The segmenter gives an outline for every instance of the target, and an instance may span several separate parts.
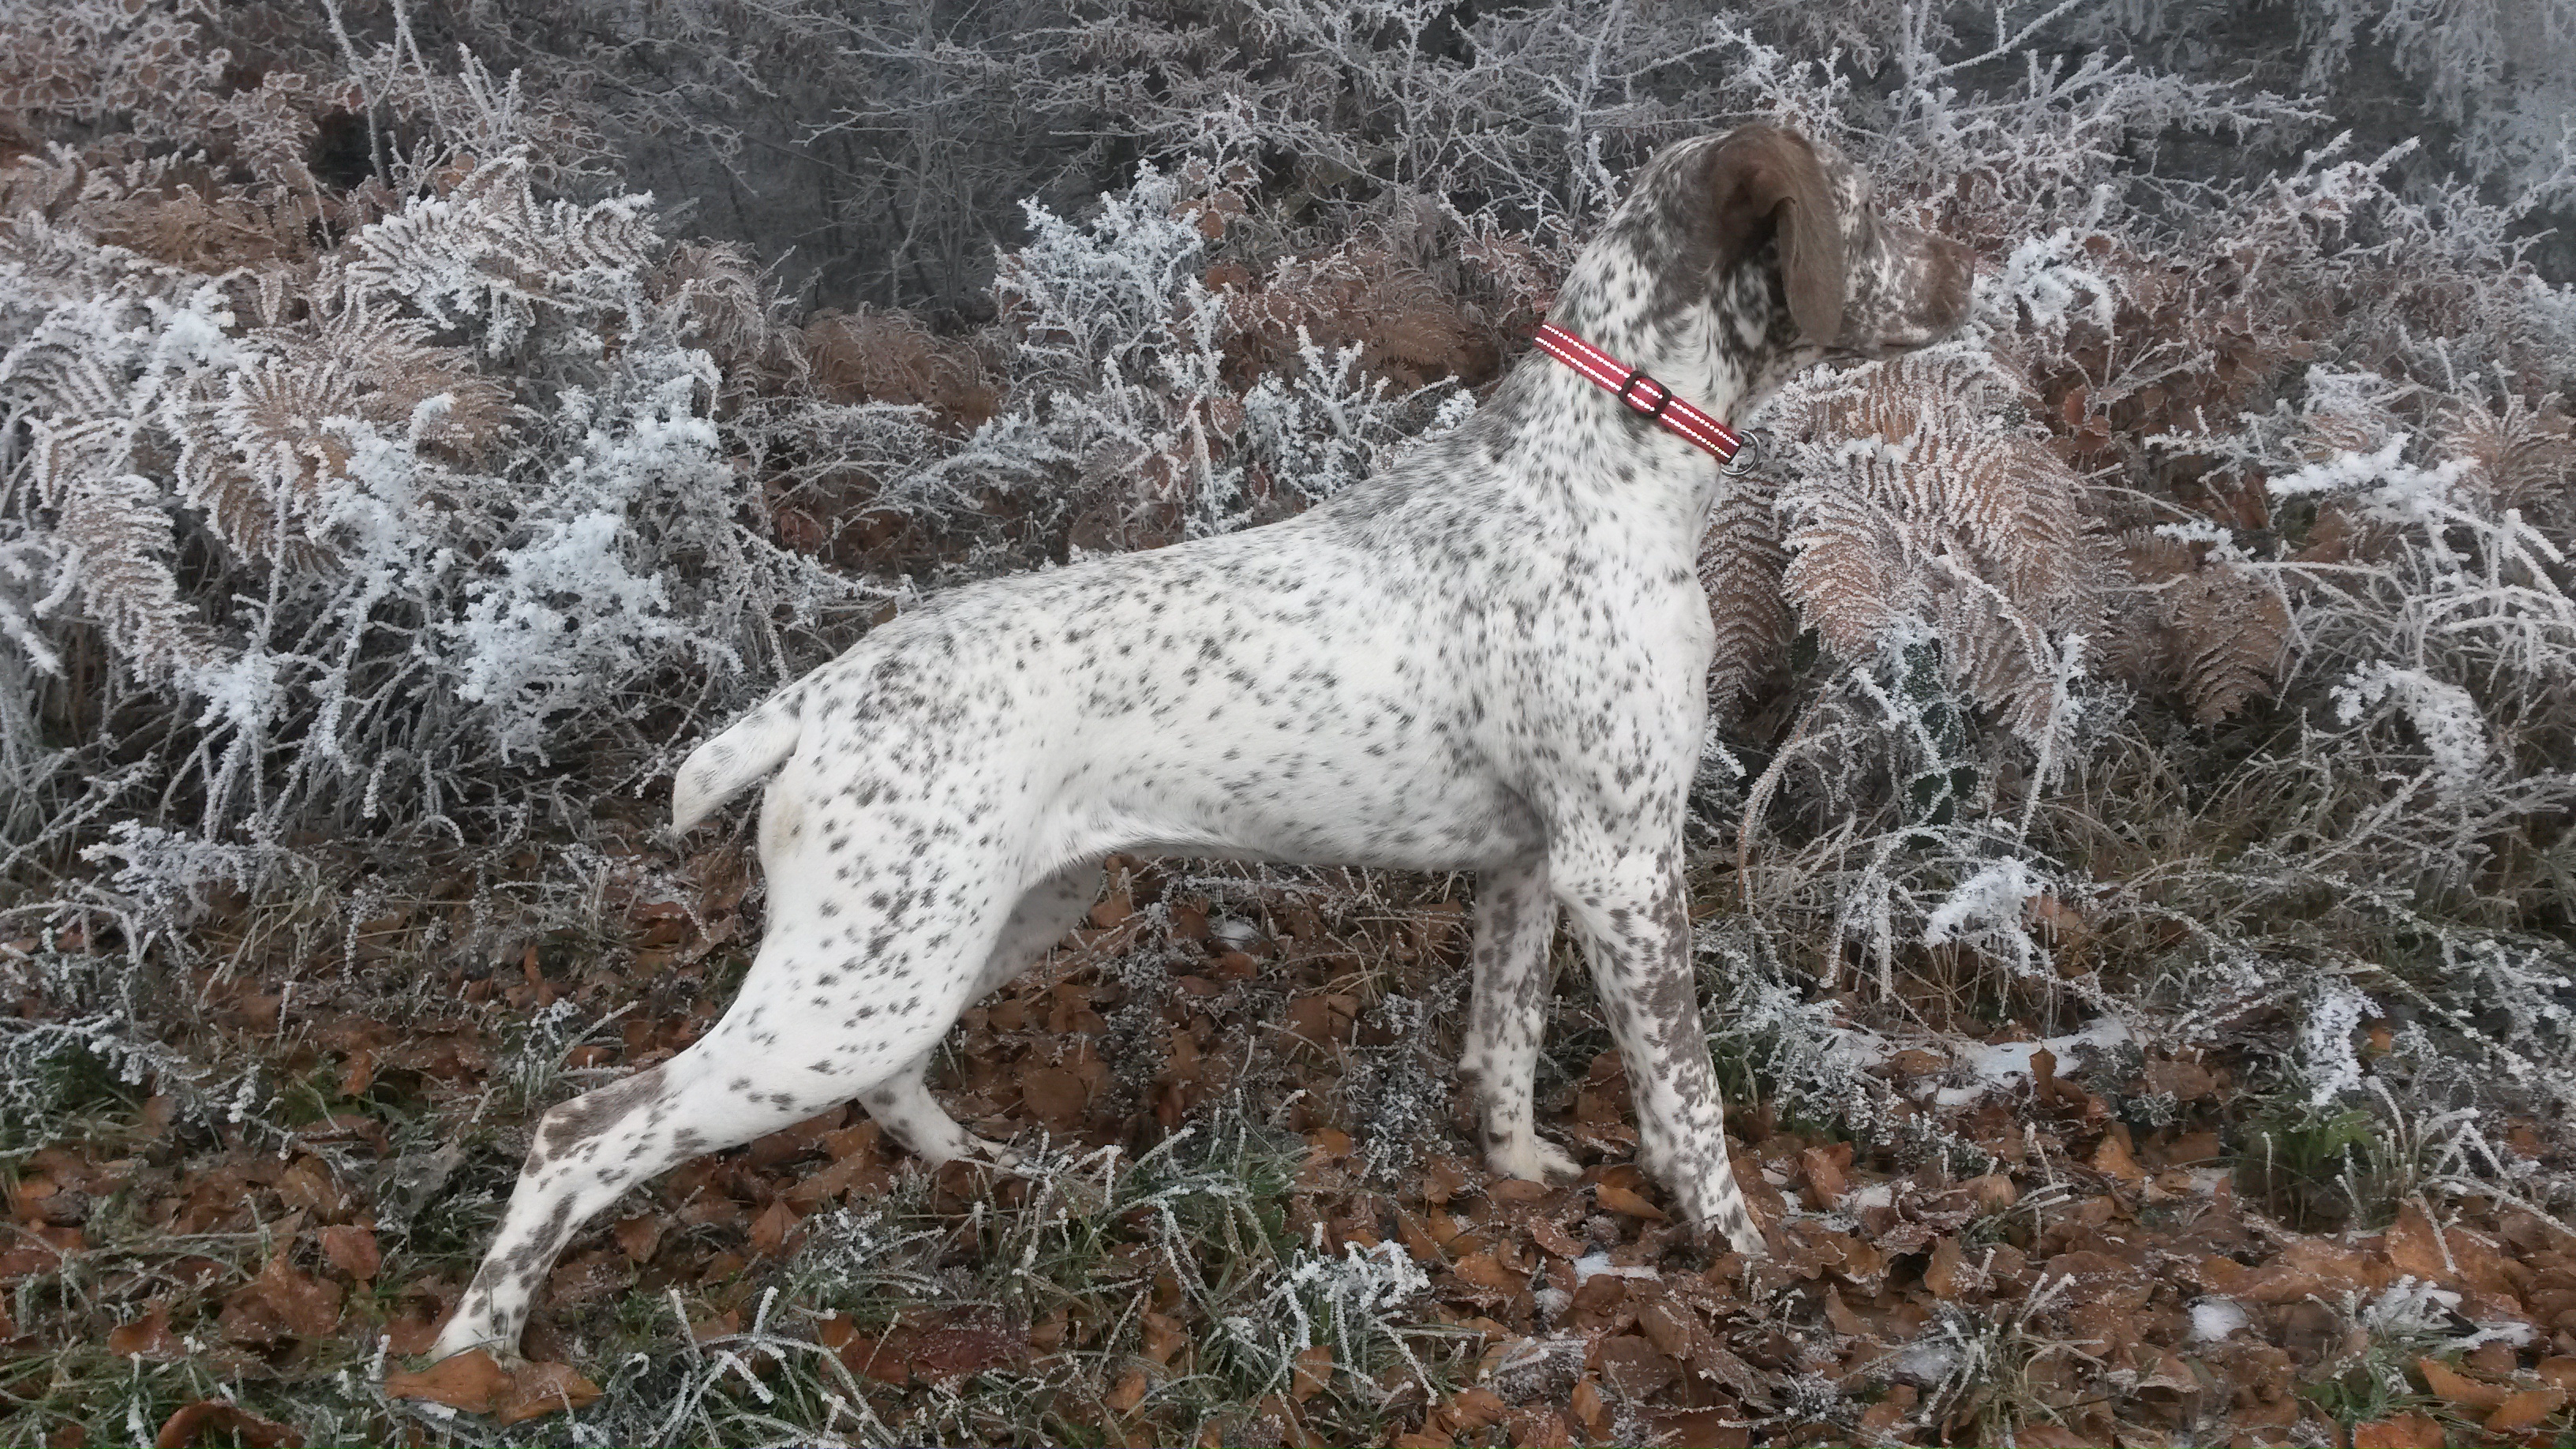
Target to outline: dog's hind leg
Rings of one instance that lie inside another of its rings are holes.
[[[1016,906],[967,1001],[978,1001],[1028,968],[1079,922],[1100,894],[1104,872],[1096,860],[1065,868],[1030,890]],[[901,1067],[887,1082],[862,1095],[861,1101],[880,1128],[933,1167],[958,1159],[986,1160],[1008,1167],[1017,1157],[1004,1145],[973,1135],[953,1119],[928,1090],[925,1079],[936,1045]]]
[[[1489,1169],[1504,1176],[1542,1181],[1576,1175],[1581,1168],[1568,1154],[1537,1136],[1534,1129],[1534,1077],[1553,976],[1551,948],[1556,916],[1543,855],[1527,861],[1480,872],[1474,911],[1473,986],[1469,1039],[1462,1060],[1462,1073],[1474,1081],[1482,1121],[1483,1141]]]
[[[705,1037],[667,1062],[553,1108],[543,1116],[498,1235],[432,1353],[440,1358],[481,1344],[511,1350],[557,1254],[586,1221],[632,1186],[683,1160],[748,1141],[874,1089],[932,1048],[965,1005],[976,974],[943,955],[952,940],[997,940],[1007,895],[956,880],[957,919],[922,916],[901,927],[879,919],[842,933],[819,913],[773,897],[773,926],[736,1001]]]

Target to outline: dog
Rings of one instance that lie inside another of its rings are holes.
[[[1765,1247],[1734,1180],[1693,981],[1681,849],[1684,802],[1701,750],[1713,622],[1693,564],[1721,470],[1637,404],[1536,353],[1519,362],[1470,421],[1299,517],[1239,533],[962,587],[881,627],[696,749],[677,774],[672,825],[680,832],[773,770],[758,831],[770,923],[738,998],[702,1039],[675,1057],[545,1112],[500,1231],[432,1353],[514,1347],[537,1289],[566,1240],[629,1187],[691,1156],[736,1145],[856,1097],[886,1132],[928,1162],[1009,1157],[951,1120],[924,1086],[931,1054],[963,1009],[1040,958],[1093,904],[1109,852],[1477,872],[1469,1036],[1461,1071],[1477,1083],[1490,1170],[1544,1181],[1579,1169],[1533,1130],[1533,1085],[1557,909],[1571,916],[1633,1087],[1642,1157],[1685,1222],[1747,1255]],[[1936,340],[1965,315],[1972,271],[1965,248],[1876,213],[1865,177],[1834,151],[1758,123],[1669,146],[1647,164],[1564,282],[1549,318],[1722,419],[1828,356],[1885,356]]]

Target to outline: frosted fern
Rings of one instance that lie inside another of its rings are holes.
[[[1790,481],[1782,490],[1782,507],[1791,519],[1784,588],[1830,649],[1848,660],[1868,659],[1899,643],[1910,621],[1931,628],[1942,645],[1944,666],[1974,699],[2035,745],[2058,726],[2054,679],[2061,640],[2099,631],[2109,562],[2084,514],[2082,484],[2043,439],[2012,420],[2028,416],[2021,383],[1984,354],[1952,347],[1862,369],[1800,395],[1786,407]]]

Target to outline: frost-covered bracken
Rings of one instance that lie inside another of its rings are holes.
[[[1740,1149],[1782,1180],[1786,1222],[1882,1246],[1917,1232],[1979,1245],[1958,1266],[1959,1299],[1880,1349],[1821,1316],[1813,1283],[1690,1320],[1733,1353],[1809,1357],[1720,1385],[1741,1418],[1847,1436],[2220,1438],[2247,1424],[2168,1353],[2233,1386],[2302,1323],[2298,1341],[2367,1346],[2270,1404],[2322,1436],[2414,1400],[2420,1358],[2502,1341],[2458,1287],[2319,1292],[2292,1309],[2195,1289],[2181,1330],[2159,1304],[2102,1325],[2091,1294],[1979,1278],[1978,1258],[2065,1230],[2132,1147],[2156,1244],[2228,1181],[2263,1245],[2420,1222],[2463,1265],[2491,1240],[2509,1258],[2547,1260],[2492,1215],[2576,1213],[2566,907],[2576,752],[2576,294],[2565,284],[2567,6],[2477,0],[2084,0],[2014,8],[1873,0],[1438,11],[1272,0],[752,7],[64,4],[0,33],[0,1150],[17,1181],[141,1161],[85,1208],[13,1197],[14,1243],[87,1242],[10,1284],[21,1336],[61,1346],[58,1387],[0,1408],[12,1438],[141,1439],[202,1393],[209,1364],[274,1331],[255,1311],[273,1260],[328,1278],[322,1226],[373,1221],[388,1271],[344,1284],[345,1339],[259,1340],[267,1367],[226,1387],[309,1442],[525,1434],[368,1388],[375,1351],[490,1225],[515,1133],[552,1102],[678,1047],[689,995],[723,991],[763,903],[724,841],[676,854],[648,836],[648,803],[685,747],[733,709],[939,586],[1288,516],[1473,412],[1618,177],[1660,143],[1768,115],[1834,138],[1877,176],[1883,201],[1976,247],[1978,300],[1963,345],[1938,357],[1820,374],[1760,425],[1773,445],[1713,512],[1701,561],[1720,644],[1689,861],[1709,1045],[1729,1093],[1760,1101]],[[1243,1439],[1292,1425],[1356,1442],[1431,1428],[1399,1345],[1437,1382],[1499,1387],[1569,1410],[1569,1374],[1601,1389],[1598,1437],[1687,1437],[1570,1356],[1575,1291],[1527,1275],[1637,1247],[1590,1209],[1559,1219],[1577,1240],[1472,1242],[1349,1320],[1356,1370],[1310,1398],[1295,1356],[1346,1344],[1318,1317],[1324,1290],[1375,1291],[1350,1237],[1467,1227],[1479,1189],[1440,1165],[1463,1147],[1441,1093],[1463,883],[1229,867],[1128,875],[1024,1025],[966,1029],[950,1075],[1000,1136],[1042,1120],[1078,1162],[1119,1135],[1185,1144],[978,1214],[878,1172],[757,1252],[721,1218],[680,1228],[676,1207],[621,1207],[685,1264],[676,1307],[614,1240],[581,1243],[544,1323],[605,1390],[540,1428],[566,1440]],[[921,1301],[992,1305],[1064,1358],[890,1390],[823,1338],[865,1345]],[[1598,1167],[1631,1152],[1617,1060],[1576,972],[1552,1000],[1541,1125]],[[1840,1301],[1882,1333],[1874,1295],[1915,1292],[1931,1236],[1881,1265],[1821,1269]],[[690,1183],[703,1211],[782,1199],[816,1156]],[[179,1287],[154,1221],[206,1228],[196,1186],[248,1215],[188,1239],[213,1286]],[[1909,1183],[2008,1177],[2022,1196],[1969,1213]],[[1047,1116],[1033,1074],[1095,1093],[1092,1118]],[[1857,1152],[1830,1211],[1804,1153]],[[2155,1155],[2199,1132],[2219,1155],[2175,1170]],[[1479,1354],[1523,1339],[1508,1380],[1476,1379]],[[1462,1289],[1479,1250],[1522,1281]]]

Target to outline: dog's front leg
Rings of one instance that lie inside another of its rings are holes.
[[[1723,1130],[1723,1111],[1694,989],[1686,896],[1672,850],[1574,851],[1552,863],[1555,892],[1585,941],[1599,996],[1630,1078],[1644,1161],[1671,1191],[1685,1221],[1723,1237],[1736,1251],[1756,1256],[1767,1251],[1734,1178]]]
[[[1543,855],[1480,873],[1474,917],[1473,986],[1469,1041],[1462,1059],[1463,1073],[1474,1082],[1483,1126],[1483,1142],[1489,1169],[1503,1176],[1541,1181],[1575,1176],[1581,1168],[1568,1154],[1537,1136],[1534,1129],[1534,1075],[1554,973],[1551,950],[1556,914]]]

